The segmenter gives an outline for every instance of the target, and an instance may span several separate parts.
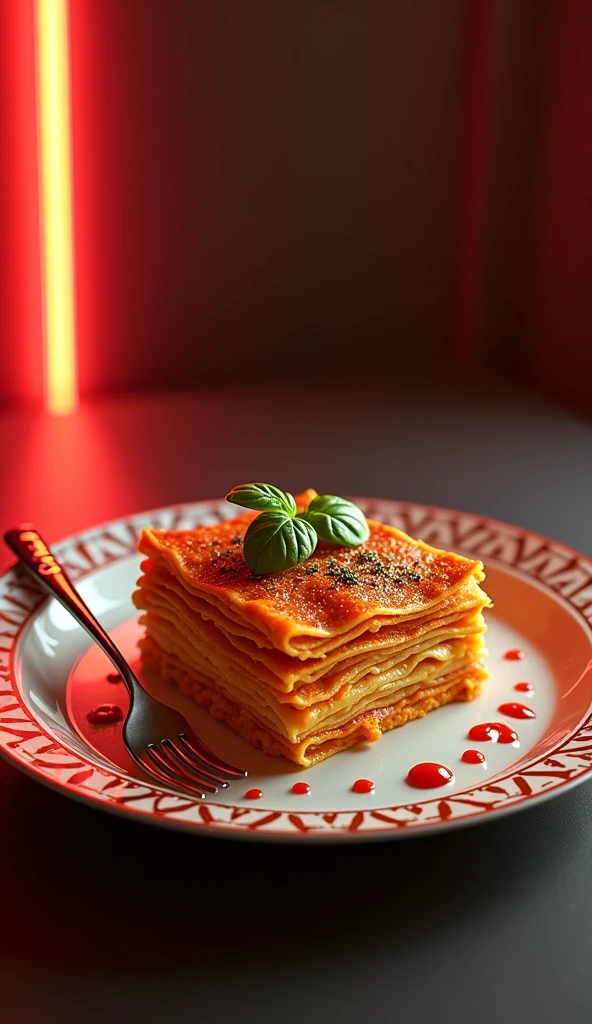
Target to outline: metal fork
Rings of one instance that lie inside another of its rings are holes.
[[[147,694],[122,654],[85,604],[71,582],[65,570],[33,525],[24,524],[5,533],[4,538],[23,566],[47,592],[58,600],[109,657],[127,688],[130,699],[129,711],[123,727],[123,739],[130,754],[146,773],[161,783],[203,799],[207,793],[215,794],[219,788],[227,788],[230,780],[246,778],[247,772],[226,763],[209,750],[195,734],[182,715]]]

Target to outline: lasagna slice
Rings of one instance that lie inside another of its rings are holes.
[[[485,654],[483,608],[491,603],[479,585],[485,577],[481,563],[428,546],[391,527],[369,520],[370,538],[358,548],[335,547],[320,542],[313,556],[301,565],[262,577],[253,577],[242,554],[243,535],[257,513],[248,512],[226,522],[188,531],[143,529],[137,548],[146,556],[133,598],[147,632],[140,643],[144,663],[265,752],[284,756],[302,766],[310,766],[361,741],[378,740],[382,733],[452,701],[470,700],[479,694],[486,673],[482,663]],[[303,509],[316,493],[308,490],[296,500]]]

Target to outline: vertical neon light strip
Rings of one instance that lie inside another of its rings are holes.
[[[58,415],[73,412],[77,404],[77,381],[72,210],[70,92],[68,15],[67,0],[36,0],[37,91],[42,249],[42,278],[44,319],[45,399],[47,412]]]

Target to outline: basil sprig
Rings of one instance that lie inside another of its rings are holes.
[[[250,483],[234,487],[225,498],[228,501],[246,508],[263,511],[275,511],[284,513],[291,517],[295,516],[297,509],[296,503],[292,495],[268,484],[262,483]]]
[[[272,511],[267,511],[258,516],[249,527],[245,535],[244,544],[244,556],[253,575],[263,575],[292,567],[306,560],[314,552],[317,542],[317,535],[313,527],[303,519]]]
[[[235,487],[227,496],[227,500],[243,507],[263,511],[247,528],[244,540],[244,555],[250,570],[256,576],[277,572],[300,564],[313,554],[319,538],[334,545],[353,547],[361,545],[369,538],[369,528],[364,515],[358,507],[345,499],[331,495],[317,496],[299,513],[293,495],[265,483],[252,483]]]
[[[369,531],[366,519],[359,507],[343,498],[331,495],[323,495],[313,499],[301,515],[314,529],[321,539],[332,544],[341,546],[354,547],[358,546],[368,539]]]

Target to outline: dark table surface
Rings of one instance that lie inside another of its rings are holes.
[[[588,784],[506,819],[430,838],[348,847],[278,847],[225,841],[157,830],[80,806],[35,784],[2,761],[0,768],[0,1008],[6,1022],[199,1021],[395,1021],[426,1020],[461,1023],[592,1021],[590,921],[592,917],[592,787]],[[592,425],[504,385],[442,375],[428,384],[405,375],[405,387],[376,381],[292,390],[270,387],[103,400],[62,421],[16,412],[0,416],[0,526],[32,518],[51,541],[105,519],[178,501],[217,496],[247,478],[268,480],[294,492],[311,485],[322,491],[409,499],[466,509],[525,525],[592,555]],[[11,562],[3,550],[0,569]]]

